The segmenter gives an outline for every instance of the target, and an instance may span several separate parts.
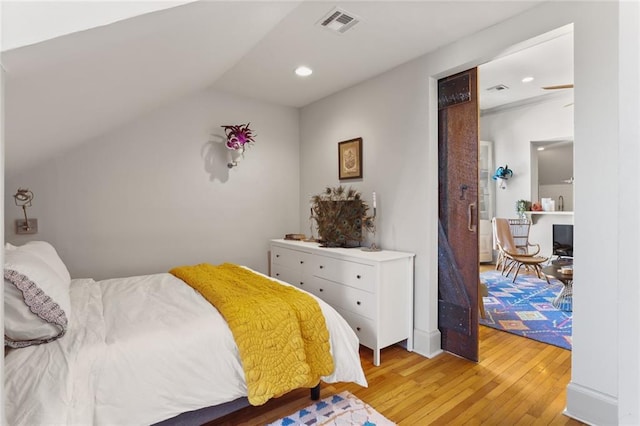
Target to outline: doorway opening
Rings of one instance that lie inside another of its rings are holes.
[[[479,210],[480,238],[480,274],[495,270],[496,254],[490,227],[492,217],[514,218],[518,216],[517,203],[524,200],[528,205],[541,204],[540,194],[531,188],[538,187],[538,173],[532,159],[532,141],[573,139],[573,25],[568,25],[537,37],[522,45],[521,49],[478,66],[478,95],[480,106],[480,140],[489,147],[492,157],[480,160],[479,197],[487,200],[485,210]],[[540,255],[548,257],[550,263],[553,256],[553,224],[573,224],[573,211],[558,212],[526,212],[527,219],[531,222],[529,240],[542,246]],[[514,173],[505,188],[501,188],[490,177],[496,167],[507,165]],[[556,200],[555,204],[562,202],[567,206],[567,197],[563,196],[561,200]],[[484,304],[485,311],[491,316],[490,308]],[[491,254],[487,254],[487,246],[491,246]]]

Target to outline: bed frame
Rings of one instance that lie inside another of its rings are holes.
[[[232,401],[215,406],[208,407],[188,412],[182,413],[172,418],[157,423],[152,426],[200,426],[208,422],[215,420],[246,407],[250,406],[247,398],[243,397]],[[320,400],[320,383],[310,390],[310,398],[315,401]]]

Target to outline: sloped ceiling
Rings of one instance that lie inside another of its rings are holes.
[[[8,50],[30,45],[65,35],[109,24],[140,15],[170,8],[195,1],[196,0],[170,0],[152,1],[138,0],[116,1],[12,1],[1,1],[0,7],[1,15],[1,24],[0,28],[2,51]]]
[[[463,1],[371,1],[338,2],[318,1],[197,1],[3,52],[2,63],[5,73],[5,172],[9,175],[46,159],[73,146],[103,134],[188,93],[208,87],[286,106],[301,107],[508,18],[541,2]],[[315,24],[337,5],[363,20],[343,35],[337,35]],[[315,71],[307,80],[295,76],[292,71],[301,63],[311,67]]]

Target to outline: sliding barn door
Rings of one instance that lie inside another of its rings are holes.
[[[477,70],[473,69],[442,79],[438,82],[439,132],[439,239],[438,243],[439,301],[439,327],[442,337],[442,349],[478,362],[478,282],[479,278],[478,243],[478,125]]]

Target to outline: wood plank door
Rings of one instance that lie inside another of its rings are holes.
[[[439,168],[439,232],[438,249],[439,327],[442,337],[442,349],[478,362],[478,283],[479,279],[478,236],[478,132],[479,122],[477,88],[477,69],[470,70],[439,80],[438,84]]]

